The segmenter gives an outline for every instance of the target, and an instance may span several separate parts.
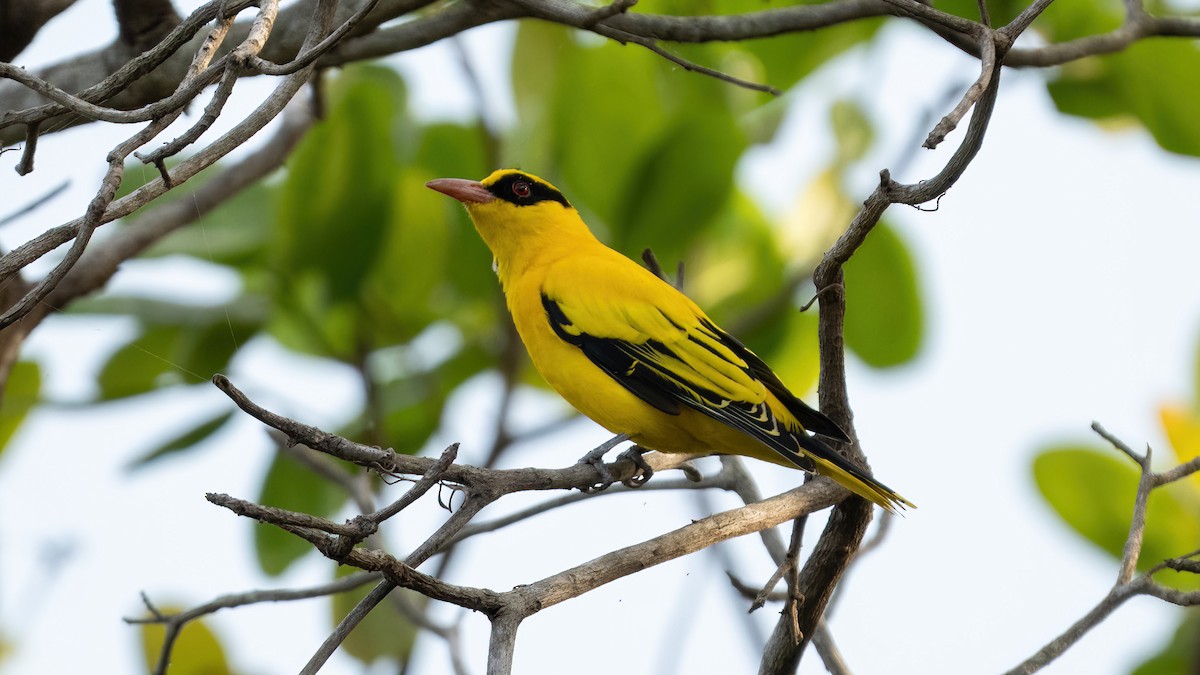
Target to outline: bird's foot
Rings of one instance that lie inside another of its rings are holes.
[[[605,464],[603,458],[606,453],[614,447],[630,438],[625,434],[618,434],[586,454],[578,460],[577,464],[590,464],[599,474],[600,481],[580,490],[588,494],[605,490],[614,483],[615,479]]]
[[[638,488],[644,485],[654,474],[654,470],[644,458],[643,456],[647,449],[637,445],[635,445],[619,455],[619,459],[626,459],[630,461],[637,467],[637,471],[629,478],[622,481],[622,484],[629,488]]]

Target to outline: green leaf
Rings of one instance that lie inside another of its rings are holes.
[[[31,361],[18,361],[12,368],[2,392],[0,407],[0,455],[5,449],[27,414],[40,400],[41,375],[39,364]]]
[[[333,101],[327,118],[310,132],[292,155],[275,213],[274,232],[275,266],[284,282],[280,292],[286,297],[292,290],[289,279],[305,279],[318,284],[326,301],[334,305],[356,299],[360,286],[378,259],[392,218],[392,192],[397,180],[397,140],[393,131],[393,118],[403,112],[403,86],[395,72],[377,67],[361,66],[346,69],[331,88]]]
[[[771,352],[760,352],[776,374],[795,395],[802,396],[815,390],[818,379],[820,364],[818,333],[818,316],[815,310],[802,313],[790,307],[781,314],[781,320],[777,322],[778,327],[776,331],[779,335],[776,348]]]
[[[1071,528],[1116,559],[1120,559],[1130,525],[1140,472],[1132,461],[1111,450],[1102,450],[1080,445],[1061,445],[1042,450],[1034,459],[1033,474],[1040,492],[1053,509]],[[1200,541],[1200,511],[1192,495],[1174,484],[1153,490],[1148,500],[1145,534],[1137,569],[1144,570],[1166,559],[1182,555],[1194,549],[1196,541]],[[1182,588],[1200,587],[1195,575],[1165,571],[1155,576],[1162,583]]]
[[[558,87],[571,85],[563,80],[563,73],[577,57],[576,53],[581,49],[572,38],[571,29],[561,25],[543,21],[521,21],[518,25],[511,66],[511,83],[517,115],[520,123],[512,134],[506,134],[503,165],[511,157],[519,164],[535,172],[558,173],[553,161],[555,156],[554,147],[561,142],[550,130],[554,116],[561,113],[553,104]],[[489,167],[481,176],[500,167]]]
[[[914,264],[906,244],[892,227],[882,222],[873,229],[864,243],[845,266],[846,305],[845,336],[847,346],[867,364],[877,368],[892,367],[913,360],[920,348],[924,327],[923,308]]]
[[[686,250],[688,242],[704,234],[728,201],[732,192],[735,164],[745,147],[745,139],[728,110],[720,106],[711,106],[702,114],[684,114],[653,144],[627,182],[619,218],[614,224],[611,245],[621,250],[638,251],[651,247],[662,261],[678,260]],[[697,161],[696,149],[699,145],[704,147],[703,160]]]
[[[710,45],[716,49],[707,50],[708,57],[698,57],[693,45],[673,45],[669,48],[705,65],[755,81],[786,90],[839,54],[870,38],[883,24],[883,19],[865,19],[812,31],[789,33],[767,38]],[[691,16],[713,14],[721,15],[742,14],[772,9],[776,3],[767,3],[762,0],[642,0],[637,7],[641,13]],[[744,72],[729,61],[715,56],[722,53],[751,55],[762,64],[756,72]],[[675,70],[676,77],[703,77],[696,74]],[[790,2],[785,4],[820,4],[820,0],[809,0],[804,2]],[[769,100],[764,94],[756,94],[762,102]],[[722,84],[727,89],[734,85]]]
[[[216,321],[207,325],[186,331],[181,335],[174,361],[189,373],[205,381],[211,380],[211,376],[226,369],[237,350],[256,335],[261,328],[260,324],[237,321],[228,319]]]
[[[444,249],[453,252],[453,270],[444,265],[437,273],[443,293],[429,301],[435,303],[438,317],[461,323],[464,314],[469,316],[478,312],[486,313],[489,322],[494,322],[498,284],[492,268],[492,255],[479,237],[460,203],[424,188],[427,179],[439,177],[483,178],[495,168],[486,166],[483,149],[478,130],[457,125],[439,124],[424,128],[418,152],[418,163],[424,172],[419,178],[408,172],[405,179],[413,182],[417,190],[426,192],[435,199],[432,206],[423,196],[405,202],[408,214],[403,217],[408,227],[437,229],[427,236],[445,237]]]
[[[872,38],[883,24],[883,19],[865,19],[804,33],[791,33],[770,38],[750,40],[724,46],[732,49],[745,50],[759,59],[765,73],[765,83],[780,89],[787,90],[843,52]]]
[[[1186,613],[1171,639],[1161,651],[1134,669],[1132,675],[1176,675],[1193,672],[1200,661],[1200,612],[1193,608]]]
[[[152,462],[166,456],[191,449],[218,431],[233,416],[233,411],[228,411],[199,422],[186,431],[172,438],[129,464],[127,468],[131,470],[139,469]]]
[[[440,219],[446,197],[424,187],[425,182],[434,177],[406,169],[394,189],[393,221],[390,225],[379,264],[363,284],[362,298],[374,346],[408,342],[431,322],[446,314],[446,306],[453,301],[453,294],[447,278],[453,234]]]
[[[389,596],[387,600],[377,605],[347,637],[342,646],[343,651],[366,664],[372,664],[383,658],[391,658],[402,664],[411,654],[418,630],[397,608],[396,603],[404,603],[415,612],[424,612],[428,599],[417,592],[407,589],[395,589]],[[331,611],[331,627],[336,626],[370,591],[375,584],[366,584],[355,589],[332,596]],[[339,579],[360,571],[354,567],[339,566],[335,570],[335,578]]]
[[[116,351],[104,365],[98,379],[100,400],[110,400],[143,394],[165,386],[206,382],[215,373],[225,369],[235,352],[260,330],[259,323],[236,320],[224,314],[205,311],[209,308],[195,308],[193,317],[179,317],[179,322],[145,326],[143,333]],[[166,317],[182,306],[170,307]]]
[[[1072,2],[1051,4],[1039,17],[1034,24],[1050,41],[1061,42],[1104,33],[1117,29],[1124,21],[1124,8],[1122,0],[1093,0],[1084,3]],[[959,2],[970,2],[973,0],[955,0]],[[1025,8],[1018,6],[1017,12]]]
[[[380,404],[385,412],[385,442],[400,453],[417,454],[439,427],[446,400],[456,388],[468,379],[490,368],[495,368],[496,356],[485,349],[481,340],[463,346],[458,352],[432,369],[406,373],[381,385],[379,395]]]
[[[548,134],[553,154],[547,167],[527,167],[557,185],[575,205],[585,209],[585,217],[595,213],[600,219],[589,219],[589,224],[603,236],[603,226],[623,227],[621,206],[629,186],[619,178],[633,176],[653,151],[654,144],[668,124],[667,107],[657,77],[660,58],[648,51],[631,49],[608,43],[591,49],[572,44],[561,53],[561,69],[550,104],[550,125],[530,132]],[[620,128],[619,143],[609,134],[595,132],[607,128]]]
[[[244,189],[193,224],[175,231],[160,240],[143,252],[141,257],[159,257],[182,254],[217,264],[228,265],[236,268],[261,267],[264,263],[266,245],[270,240],[273,205],[277,188],[262,180]],[[166,195],[176,194],[174,190]]]
[[[714,320],[728,330],[735,331],[738,338],[758,349],[764,346],[755,340],[761,321],[746,317],[747,312],[776,295],[784,279],[786,264],[778,243],[775,228],[750,197],[738,191],[728,200],[702,238],[696,239],[685,257],[685,293],[696,300]],[[672,273],[678,261],[664,256],[659,261]]]
[[[1200,105],[1200,48],[1192,41],[1158,40],[1137,42],[1119,53],[1087,60],[1062,69],[1060,77],[1048,84],[1048,89],[1060,111],[1094,119],[1108,119],[1131,115],[1140,122],[1163,149],[1180,154],[1200,156],[1200,127],[1195,120],[1195,111]]]
[[[423,169],[430,178],[460,178],[481,179],[497,168],[487,166],[481,134],[477,128],[448,123],[436,123],[421,128],[416,154],[416,164]],[[465,214],[465,210],[458,203],[443,197],[442,202],[454,206],[456,211]]]
[[[991,25],[998,27],[1005,25],[1017,16],[1029,4],[1016,0],[988,0],[986,4],[988,9]],[[980,14],[977,0],[936,0],[931,4],[936,8],[951,14],[975,21],[980,21]]]
[[[103,366],[98,378],[100,400],[110,400],[138,395],[151,391],[161,386],[180,383],[179,370],[173,361],[183,330],[178,326],[152,326],[145,329],[143,333],[116,351]]]
[[[1097,120],[1108,120],[1131,114],[1126,104],[1115,89],[1111,76],[1077,78],[1065,76],[1047,83],[1047,90],[1059,111],[1066,114]]]
[[[874,141],[874,133],[871,123],[862,107],[852,100],[838,100],[831,107],[831,122],[838,145],[837,165],[845,165],[861,159],[870,148]]]
[[[293,155],[275,208],[272,266],[276,283],[267,286],[276,307],[268,328],[284,346],[302,352],[354,362],[373,346],[373,326],[393,340],[396,324],[386,322],[385,314],[362,305],[366,286],[388,252],[397,214],[400,158],[410,153],[411,122],[407,119],[403,83],[393,71],[378,66],[349,67],[330,87],[330,114],[307,135]],[[427,222],[408,226],[429,227]]]
[[[356,362],[360,353],[358,330],[362,317],[355,303],[333,303],[322,280],[314,276],[307,275],[291,281],[289,294],[276,295],[274,309],[267,327],[269,332],[286,348],[302,353],[323,357],[335,358],[348,363]]]
[[[225,675],[233,672],[228,664],[221,644],[204,619],[189,621],[179,633],[171,651],[170,670],[171,675]],[[148,623],[141,625],[140,632],[146,673],[155,672],[166,635],[166,627],[161,624]],[[166,614],[181,613],[182,608],[175,606],[159,606],[159,610]]]
[[[1195,413],[1193,409],[1180,404],[1167,403],[1160,406],[1159,411],[1161,425],[1170,445],[1177,463],[1184,464],[1200,455],[1200,414]],[[1195,493],[1200,499],[1200,473],[1194,473],[1179,482],[1190,485],[1195,489]]]
[[[332,516],[346,501],[348,497],[339,487],[320,477],[281,450],[276,453],[264,480],[258,503],[322,517]],[[275,576],[281,574],[294,562],[313,549],[309,543],[276,527],[257,523],[254,528],[255,549],[261,569],[268,575]]]
[[[1161,147],[1175,153],[1200,156],[1200,127],[1197,123],[1195,112],[1200,106],[1200,48],[1192,41],[1159,40],[1137,42],[1125,51],[1113,56],[1123,96],[1136,116],[1147,128]]]

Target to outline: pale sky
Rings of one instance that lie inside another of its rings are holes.
[[[1063,439],[1093,440],[1087,425],[1096,419],[1133,446],[1167,447],[1156,418],[1161,402],[1189,399],[1195,345],[1200,338],[1199,219],[1194,203],[1200,161],[1167,154],[1136,128],[1114,133],[1054,112],[1038,72],[1006,72],[987,141],[975,162],[932,214],[896,206],[887,214],[913,248],[930,317],[923,354],[914,364],[881,374],[851,360],[848,379],[856,423],[876,474],[921,507],[894,523],[886,545],[855,566],[830,624],[835,638],[855,673],[992,673],[1015,666],[1101,600],[1116,577],[1116,563],[1066,529],[1037,495],[1029,467],[1036,448]],[[259,576],[250,545],[250,524],[203,501],[209,490],[253,499],[271,454],[259,424],[247,418],[200,450],[131,475],[122,467],[187,422],[226,405],[214,388],[109,405],[98,411],[46,411],[29,421],[0,461],[0,632],[16,649],[5,663],[11,673],[138,672],[137,632],[119,619],[138,612],[141,589],[162,604],[196,605],[220,594],[264,587],[299,587],[327,581],[330,564],[311,556],[278,580]],[[749,672],[758,666],[742,615],[710,553],[699,553],[629,577],[528,619],[520,630],[515,673],[560,672],[568,655],[573,673]],[[846,186],[857,201],[868,195],[881,168],[896,165],[915,124],[952,84],[965,87],[976,75],[974,62],[910,25],[894,20],[868,51],[855,51],[790,94],[796,102],[777,143],[747,156],[738,178],[773,214],[782,215],[829,160],[828,102],[858,96],[873,114],[880,141]],[[689,495],[644,494],[600,498],[473,541],[450,574],[453,582],[504,590],[665,532],[737,502],[715,493],[706,508]],[[0,181],[3,203],[20,203],[71,176],[68,196],[0,232],[5,248],[80,214],[103,171],[103,153],[133,130],[91,125],[42,139],[35,174],[17,178],[15,153],[4,155]],[[237,358],[231,377],[262,405],[318,426],[335,427],[360,404],[351,374],[292,356],[260,339]],[[296,673],[327,634],[328,602],[313,601],[227,610],[209,620],[237,666],[248,673]],[[1168,639],[1182,612],[1154,599],[1133,600],[1045,672],[1126,673]],[[125,321],[73,318],[39,328],[27,349],[48,367],[52,390],[69,397],[88,391],[95,368],[132,331]],[[451,51],[434,46],[397,57],[422,115],[463,117],[467,105]],[[113,285],[126,289],[163,288],[204,302],[232,296],[237,280],[201,266],[162,261],[127,265]],[[55,61],[57,44],[80,49],[108,42],[114,30],[106,1],[80,0],[18,60],[31,66]],[[583,420],[562,434],[513,449],[509,466],[566,466],[607,434]],[[512,27],[493,25],[466,36],[475,63],[502,79]],[[414,546],[445,517],[433,504],[421,504],[388,534],[399,552]],[[755,536],[729,544],[744,578],[762,582],[773,569]],[[448,413],[494,409],[497,378],[481,377],[452,399]],[[461,462],[479,461],[489,441],[479,430],[443,428],[428,449],[462,441]],[[484,673],[488,623],[469,615],[462,624],[470,672]],[[937,153],[924,152],[897,180],[928,178],[960,139],[954,134]],[[562,409],[555,397],[529,393],[519,398],[518,419],[537,419]],[[793,487],[799,473],[754,463],[765,494]],[[445,647],[429,638],[412,673],[446,672]],[[361,673],[357,662],[337,655],[323,673]],[[268,91],[267,83],[242,82],[242,107]],[[759,635],[766,635],[776,616],[770,607],[752,617]],[[519,496],[483,515],[493,516],[544,498]],[[509,121],[512,108],[499,85],[487,93]],[[801,672],[824,673],[816,653],[808,653]],[[460,617],[460,610],[443,606],[439,618]]]

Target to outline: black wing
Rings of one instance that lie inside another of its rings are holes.
[[[719,385],[706,386],[705,376],[694,367],[698,356],[703,362],[719,359],[740,369],[752,379],[760,381],[807,427],[807,421],[815,421],[814,431],[836,438],[845,438],[844,432],[827,418],[796,399],[762,361],[745,347],[706,319],[692,332],[671,322],[679,331],[678,340],[671,346],[659,340],[649,339],[639,342],[590,335],[577,327],[556,301],[543,294],[542,302],[551,326],[559,338],[580,348],[589,360],[641,400],[667,414],[678,415],[683,405],[756,438],[800,468],[813,472],[814,462],[803,454],[805,450],[845,463],[844,459],[825,444],[801,431],[781,427],[765,400],[756,402],[735,399],[718,392]],[[745,363],[736,363],[724,357],[718,343]]]

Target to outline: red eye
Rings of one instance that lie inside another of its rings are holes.
[[[512,183],[512,192],[519,198],[529,197],[531,193],[531,187],[530,183],[522,181]]]

